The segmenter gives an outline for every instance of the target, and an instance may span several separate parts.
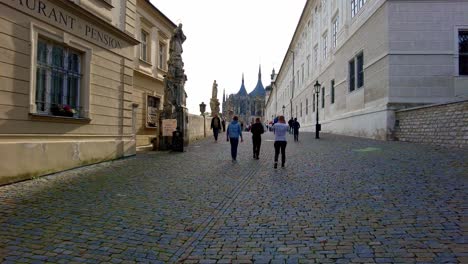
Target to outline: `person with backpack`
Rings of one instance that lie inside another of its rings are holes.
[[[297,120],[297,118],[294,118],[294,120],[292,124],[292,126],[294,137],[294,141],[298,141],[299,133],[300,124]]]
[[[232,121],[228,126],[226,136],[228,142],[229,140],[231,147],[231,153],[232,161],[233,163],[237,162],[237,152],[239,141],[239,136],[241,140],[241,142],[243,142],[242,131],[242,129],[238,121],[238,117],[234,116]]]

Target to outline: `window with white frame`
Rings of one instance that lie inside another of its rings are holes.
[[[459,75],[468,75],[468,30],[459,30],[458,35],[458,40],[459,56],[458,60],[459,68]]]
[[[334,18],[333,22],[332,38],[332,44],[333,48],[336,48],[337,44],[337,37],[339,22],[339,17],[338,15]]]
[[[367,1],[368,0],[351,0],[351,15],[352,17],[356,16],[359,11],[364,5]]]
[[[82,55],[80,52],[60,44],[54,42],[39,38],[37,46],[36,69],[36,87],[35,101],[37,113],[56,116],[76,117],[80,117],[81,108],[80,105],[80,97],[82,73],[81,67]]]
[[[148,44],[148,40],[149,34],[143,30],[141,32],[141,36],[140,53],[140,59],[144,61],[148,61],[148,49],[149,45]]]
[[[163,70],[167,69],[166,68],[166,52],[167,54],[166,48],[166,44],[162,42],[159,42],[159,46],[158,61],[158,67]]]
[[[321,100],[322,108],[325,108],[325,87],[322,87]]]
[[[311,76],[310,75],[310,67],[311,69],[310,65],[311,61],[310,60],[310,55],[308,55],[307,58],[307,77]]]
[[[326,59],[327,59],[328,55],[328,39],[327,32],[324,32],[326,33],[322,36],[323,48],[323,58]]]
[[[301,77],[302,80],[302,83],[304,83],[305,75],[304,68],[304,64],[301,65],[302,77],[301,75],[302,79]]]
[[[317,66],[318,64],[318,44],[314,46],[314,65]]]

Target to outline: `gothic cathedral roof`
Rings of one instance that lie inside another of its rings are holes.
[[[237,95],[242,96],[247,96],[247,92],[244,84],[244,73],[242,76],[242,82],[241,87],[238,93],[237,94]]]
[[[259,66],[258,80],[257,84],[255,88],[249,95],[249,96],[254,97],[260,96],[264,97],[265,95],[265,89],[262,83],[261,78],[261,66]]]

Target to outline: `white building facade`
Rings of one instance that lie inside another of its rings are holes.
[[[273,78],[272,89],[266,99],[265,120],[271,120],[274,116],[284,114],[287,118],[296,117],[301,124],[301,131],[315,131],[316,115],[318,110],[320,123],[324,132],[386,140],[392,138],[395,125],[394,110],[426,104],[441,103],[468,98],[468,15],[468,1],[454,0],[308,0],[278,74]],[[318,95],[314,93],[314,85],[318,81],[321,85]]]

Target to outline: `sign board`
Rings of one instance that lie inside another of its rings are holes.
[[[177,124],[177,120],[175,119],[163,119],[162,122],[162,128],[163,136],[172,136],[172,132],[176,131]]]

